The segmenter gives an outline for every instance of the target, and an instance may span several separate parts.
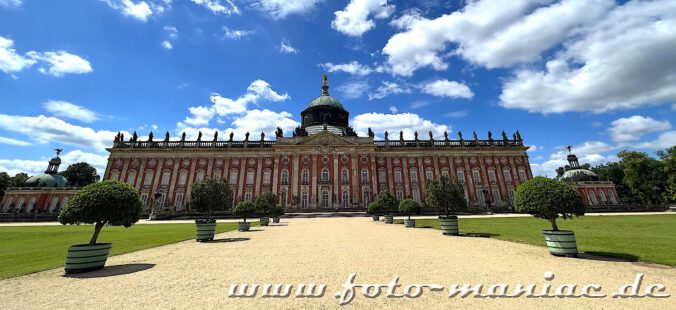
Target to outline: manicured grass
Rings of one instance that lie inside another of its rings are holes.
[[[630,215],[588,216],[567,220],[557,220],[559,230],[574,230],[578,246],[578,251],[605,256],[637,259],[644,261],[676,266],[676,215],[664,214],[666,215]],[[459,219],[460,234],[483,234],[492,238],[541,246],[545,246],[542,230],[552,228],[547,221],[530,217],[506,218],[464,218]],[[435,219],[416,219],[416,227],[432,227],[439,230],[439,221]],[[395,223],[403,223],[403,220],[395,220]]]
[[[93,226],[89,225],[79,226],[30,226],[0,227],[0,278],[7,278],[64,266],[68,245],[87,243],[90,239],[93,232]],[[104,227],[99,235],[98,242],[113,242],[111,256],[168,244],[195,238],[195,224],[147,224],[143,225],[135,225],[130,228],[118,227]],[[237,229],[237,223],[218,223],[216,233],[220,233]],[[257,226],[259,222],[253,222],[251,226]]]

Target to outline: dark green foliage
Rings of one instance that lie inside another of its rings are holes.
[[[455,178],[443,177],[443,176],[438,179],[428,181],[426,188],[426,193],[425,198],[428,205],[440,208],[445,211],[447,218],[451,212],[456,212],[468,209],[467,208],[467,202],[464,193],[464,187]]]
[[[279,205],[276,205],[272,208],[270,210],[270,216],[273,217],[277,217],[281,216],[285,214],[285,208],[278,204]]]
[[[90,184],[78,192],[61,211],[58,217],[59,222],[63,224],[78,224],[82,223],[95,224],[95,232],[89,244],[95,244],[101,228],[106,225],[130,227],[137,222],[142,211],[142,203],[140,199],[139,194],[131,185],[119,181],[107,180],[102,182]]]
[[[3,198],[5,190],[9,187],[10,179],[11,179],[7,173],[5,172],[0,172],[0,200]]]
[[[614,183],[619,197],[623,203],[639,203],[642,201],[638,197],[633,194],[627,185],[624,181],[624,173],[618,162],[611,162],[599,165],[590,169],[599,176],[600,180],[605,181],[610,181]]]
[[[271,209],[275,207],[277,200],[274,194],[270,191],[266,191],[257,197],[254,204],[257,211],[261,214],[266,216],[270,213]]]
[[[378,203],[376,202],[372,202],[368,205],[367,212],[367,213],[373,215],[377,215],[382,212],[382,211]]]
[[[660,158],[663,167],[664,173],[667,177],[666,184],[667,182],[666,191],[663,196],[665,201],[670,203],[676,202],[676,145],[662,151],[658,151],[657,154]]]
[[[404,214],[408,216],[409,220],[411,215],[416,214],[416,215],[420,213],[421,212],[421,208],[419,204],[415,201],[411,199],[404,199],[400,202],[399,207],[399,212]]]
[[[20,187],[24,186],[25,183],[29,177],[26,173],[18,173],[13,177],[11,178],[9,183],[9,187]]]
[[[569,185],[559,181],[543,177],[536,177],[519,185],[515,193],[514,204],[515,211],[522,213],[527,213],[539,218],[548,220],[552,225],[552,230],[558,230],[556,223],[556,219],[561,216],[564,220],[576,216],[582,216],[585,212],[585,206],[579,193]]]
[[[80,162],[68,166],[67,169],[59,173],[66,178],[71,186],[85,186],[99,181],[100,177],[97,172],[95,168],[89,164],[84,162]]]
[[[233,196],[231,186],[225,179],[208,179],[204,181],[195,183],[191,187],[190,206],[200,212],[207,213],[207,219],[210,219],[213,211],[226,210],[231,205]]]
[[[666,185],[666,179],[661,162],[653,158],[649,157],[646,153],[631,151],[623,151],[617,154],[621,160],[619,163],[624,173],[624,182],[629,188],[632,194],[638,197],[644,204],[658,203],[662,203],[661,194],[665,191]]]
[[[397,208],[399,203],[395,197],[388,191],[383,191],[378,194],[378,195],[376,199],[376,202],[384,213],[387,215],[389,215]]]
[[[246,219],[254,214],[256,210],[255,209],[254,203],[250,201],[240,201],[234,209],[233,212],[235,215],[243,219],[244,222],[246,222]]]

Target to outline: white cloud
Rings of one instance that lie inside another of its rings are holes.
[[[668,120],[662,121],[658,121],[652,118],[638,115],[635,115],[630,117],[617,119],[611,123],[611,127],[608,129],[612,136],[612,139],[617,142],[626,142],[639,140],[644,135],[652,132],[665,131],[671,129],[671,124]]]
[[[373,72],[383,72],[383,68],[381,67],[370,68],[369,66],[363,65],[356,61],[350,61],[352,62],[341,64],[334,64],[330,62],[318,65],[326,70],[330,73],[335,72],[344,72],[353,75],[365,76]]]
[[[343,84],[337,87],[337,91],[340,93],[342,98],[349,99],[355,99],[360,97],[369,90],[369,86],[367,81],[359,80],[354,81],[350,81]]]
[[[5,144],[19,146],[28,146],[32,145],[31,143],[20,140],[0,136],[0,143]]]
[[[101,151],[105,148],[111,146],[113,140],[117,132],[105,130],[95,130],[91,128],[74,125],[55,117],[40,115],[35,117],[31,116],[23,116],[0,114],[0,128],[25,135],[34,141],[42,144],[51,143],[56,143],[88,147]],[[127,132],[125,135],[129,136]]]
[[[452,111],[454,112],[449,112],[444,114],[444,116],[454,118],[460,118],[464,117],[468,115],[468,112],[466,111]]]
[[[368,17],[371,15],[377,19],[385,19],[390,17],[395,10],[395,5],[388,5],[386,0],[351,0],[344,10],[334,12],[335,18],[331,24],[332,28],[346,35],[358,37],[375,27],[375,22]]]
[[[611,161],[616,161],[619,159],[614,155],[603,155],[607,152],[617,150],[617,147],[600,141],[586,141],[581,144],[573,147],[572,152],[578,157],[580,165],[589,163],[592,167],[593,166]],[[568,164],[567,158],[568,152],[563,146],[559,146],[557,151],[551,154],[548,160],[542,163],[537,163],[531,162],[531,167],[534,175],[542,175],[550,177],[556,176],[556,170],[558,167],[562,167]]]
[[[260,11],[269,15],[275,19],[283,19],[290,15],[296,14],[300,15],[313,10],[318,3],[323,0],[256,0],[252,2],[252,7]]]
[[[398,108],[395,106],[390,106],[389,109],[392,114],[394,114],[398,113]]]
[[[100,0],[107,4],[110,7],[121,12],[124,15],[143,22],[147,21],[149,16],[150,16],[154,13],[149,4],[145,1],[141,1],[136,3],[131,0]]]
[[[424,119],[417,114],[409,113],[393,114],[371,113],[366,113],[355,116],[351,123],[356,132],[361,136],[365,136],[370,127],[379,139],[383,139],[385,130],[389,132],[389,139],[394,140],[399,140],[399,131],[404,131],[404,139],[413,139],[415,130],[418,132],[420,141],[429,139],[428,132],[431,130],[436,139],[440,139],[443,135],[445,131],[450,131],[450,127],[446,125],[437,124],[429,120]]]
[[[163,29],[169,37],[170,39],[174,39],[178,38],[178,31],[176,27],[172,25],[167,25],[163,27]]]
[[[214,116],[228,116],[234,114],[241,114],[246,112],[248,104],[256,104],[261,100],[265,100],[275,102],[284,101],[290,99],[288,93],[280,94],[273,90],[268,82],[261,80],[254,80],[247,88],[247,92],[239,97],[235,99],[224,97],[217,93],[213,93],[210,98],[213,105],[208,107],[202,106],[189,107],[190,116],[183,121],[189,125],[198,126],[206,126]],[[179,122],[179,126],[186,126],[180,124]]]
[[[36,60],[20,55],[16,51],[13,47],[15,41],[0,36],[0,70],[6,73],[18,72],[35,64]]]
[[[173,48],[173,46],[171,42],[167,40],[164,40],[162,43],[162,47],[168,50],[174,49]]]
[[[408,76],[420,68],[431,67],[436,70],[445,70],[448,65],[445,60],[447,47],[450,43],[458,47],[450,53],[458,55],[469,61],[489,68],[508,67],[515,64],[537,60],[540,54],[556,45],[573,34],[579,26],[598,20],[615,3],[610,0],[565,0],[555,4],[550,1],[526,0],[505,1],[499,0],[469,1],[461,10],[432,19],[425,18],[417,11],[410,11],[390,24],[405,31],[396,34],[389,39],[382,52],[388,56],[388,62],[394,74]]]
[[[469,87],[464,84],[453,81],[449,81],[444,79],[422,84],[421,87],[422,92],[428,94],[435,96],[441,97],[462,98],[471,99],[474,95],[474,94]]]
[[[33,59],[46,63],[48,68],[43,67],[39,68],[39,72],[57,77],[61,77],[65,74],[83,74],[92,72],[93,70],[89,61],[78,56],[65,51],[49,52],[45,52],[43,53],[31,51],[26,54]]]
[[[578,30],[575,37],[564,43],[564,49],[549,59],[542,70],[532,69],[521,69],[504,83],[500,104],[507,108],[517,108],[540,113],[558,113],[572,111],[586,111],[599,112],[675,102],[676,95],[676,50],[676,1],[633,1],[617,7],[596,23]]]
[[[22,0],[0,0],[0,7],[15,8],[20,7],[22,4]]]
[[[297,49],[290,45],[290,42],[285,38],[283,38],[281,42],[279,47],[279,51],[282,53],[291,54],[297,54],[299,51]]]
[[[14,175],[18,173],[26,173],[29,175],[43,174],[47,167],[49,157],[46,156],[39,160],[6,159],[0,159],[0,171],[5,171],[10,175]],[[73,150],[61,155],[62,163],[59,168],[60,171],[64,171],[69,165],[80,162],[84,162],[88,163],[97,169],[97,173],[101,175],[105,172],[105,168],[107,164],[107,156],[91,153],[84,152],[80,150]]]
[[[223,27],[224,32],[224,36],[229,39],[234,39],[236,40],[250,35],[254,33],[254,31],[252,30],[237,30],[231,29],[227,27]]]
[[[392,94],[411,93],[411,89],[406,85],[402,85],[392,82],[382,81],[382,85],[377,88],[375,92],[368,94],[369,100],[377,99],[381,99]]]
[[[249,110],[243,115],[233,120],[232,125],[235,126],[224,130],[227,132],[234,132],[235,136],[243,137],[246,132],[250,132],[250,140],[260,140],[260,133],[265,132],[266,136],[266,140],[273,140],[275,136],[274,133],[279,126],[283,131],[287,133],[292,131],[296,127],[300,125],[297,121],[293,120],[291,114],[284,111],[279,113],[265,109],[262,110],[254,109],[253,110]]]
[[[228,0],[222,0],[224,1],[216,0],[192,0],[192,2],[205,8],[215,14],[224,14],[228,15],[233,14],[239,15],[240,13],[238,8],[232,1]]]
[[[55,115],[55,116],[73,119],[88,123],[90,123],[99,119],[97,113],[82,106],[76,105],[68,102],[51,100],[44,103],[43,105],[47,111]]]
[[[666,131],[668,132],[661,133],[658,138],[652,141],[640,143],[635,146],[636,148],[659,149],[664,149],[669,148],[676,145],[676,131]]]

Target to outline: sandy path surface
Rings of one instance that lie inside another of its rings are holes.
[[[440,231],[431,229],[408,229],[403,226],[372,222],[369,218],[327,218],[323,219],[288,219],[279,226],[255,228],[250,232],[229,232],[216,236],[222,242],[202,243],[188,241],[109,258],[106,269],[74,277],[64,277],[61,268],[0,281],[0,309],[137,309],[141,308],[164,309],[301,309],[368,308],[375,309],[522,308],[614,308],[675,309],[674,297],[664,298],[502,298],[448,297],[448,289],[452,283],[464,284],[484,283],[484,289],[493,284],[536,284],[536,293],[547,283],[555,286],[565,283],[578,283],[578,293],[582,285],[596,283],[603,286],[601,293],[609,295],[624,284],[633,282],[637,273],[645,274],[641,291],[649,284],[660,283],[666,286],[666,293],[676,295],[676,269],[658,265],[585,259],[557,258],[549,255],[546,248],[483,238],[442,236]],[[404,286],[411,284],[441,284],[445,290],[432,292],[426,289],[420,298],[385,298],[386,292],[375,298],[365,298],[358,288],[356,299],[341,307],[334,293],[341,290],[349,273],[357,273],[355,283],[389,283],[396,274],[401,285],[394,293],[401,294]],[[228,292],[231,283],[250,283],[327,284],[326,293],[321,298],[296,298],[294,289],[290,298],[263,298],[259,296],[251,298],[230,298]],[[544,280],[543,273],[553,271],[556,277],[551,281]]]

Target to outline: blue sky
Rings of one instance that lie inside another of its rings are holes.
[[[280,125],[288,135],[297,124],[301,110],[320,93],[321,73],[329,73],[330,94],[339,99],[350,113],[352,126],[363,135],[372,126],[377,135],[404,130],[408,137],[416,130],[426,139],[428,130],[441,139],[445,130],[454,139],[460,129],[469,138],[474,130],[484,139],[490,129],[497,138],[503,129],[510,134],[518,129],[528,145],[533,146],[529,156],[535,174],[552,175],[555,168],[565,163],[563,146],[573,145],[582,162],[597,164],[616,159],[614,154],[626,148],[651,152],[676,144],[676,56],[676,5],[675,1],[627,2],[571,0],[567,1],[407,1],[228,0],[88,0],[58,1],[0,0],[0,171],[38,173],[44,170],[54,148],[63,148],[65,164],[87,160],[102,172],[106,163],[108,147],[117,131],[162,137],[167,130],[174,138],[184,131],[191,137],[201,130],[210,138],[217,129],[223,139],[230,131],[240,138],[249,130],[255,138],[264,130],[272,140],[274,128]]]

